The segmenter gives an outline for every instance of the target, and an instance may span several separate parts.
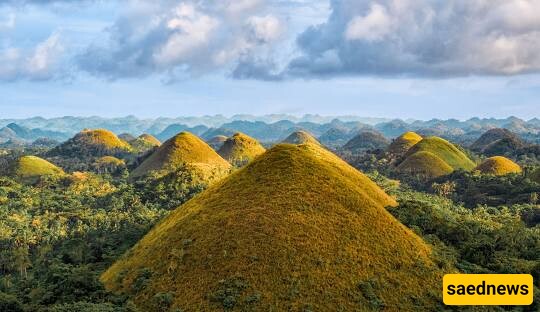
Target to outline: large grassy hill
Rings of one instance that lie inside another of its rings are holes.
[[[230,168],[230,164],[215,152],[214,150],[198,137],[188,132],[182,132],[164,143],[131,173],[132,177],[137,178],[148,174],[154,171],[155,172],[167,173],[183,165],[187,165],[205,177],[215,176],[213,175],[221,176]]]
[[[97,157],[111,155],[115,155],[121,153],[130,152],[132,148],[128,143],[120,139],[113,132],[103,129],[98,129],[94,130],[84,130],[77,134],[72,138],[58,146],[49,152],[49,156],[76,157],[87,157],[85,156]]]
[[[512,173],[521,173],[522,171],[521,167],[508,158],[500,156],[493,156],[495,157],[488,158],[474,169],[477,170],[484,174],[500,175],[504,175]]]
[[[22,156],[17,160],[13,166],[13,173],[15,177],[24,181],[33,181],[43,176],[54,176],[63,175],[64,171],[60,168],[46,160],[39,157],[33,156]]]
[[[451,143],[439,137],[428,137],[423,139],[408,150],[406,157],[408,157],[416,153],[424,151],[434,154],[445,162],[455,170],[462,169],[469,171],[476,167],[475,163],[471,160],[459,149]]]
[[[436,155],[430,152],[426,151],[421,151],[416,153],[415,153],[408,157],[401,163],[398,165],[397,170],[402,173],[417,175],[429,178],[433,178],[449,174],[454,169],[443,160]]]
[[[233,165],[240,165],[245,164],[252,160],[256,157],[264,153],[266,149],[255,139],[249,136],[242,133],[236,133],[231,137],[227,139],[217,153]]]
[[[128,252],[102,275],[102,280],[109,290],[128,295],[146,311],[178,310],[187,311],[348,311],[384,310],[401,311],[437,310],[442,274],[431,259],[431,250],[418,236],[401,224],[385,210],[385,206],[395,206],[396,202],[367,177],[325,149],[313,144],[293,145],[280,143],[249,164],[211,187],[174,211],[157,225]]]

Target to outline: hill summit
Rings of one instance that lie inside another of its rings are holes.
[[[521,167],[517,164],[511,160],[505,157],[499,156],[495,156],[487,159],[474,169],[479,171],[484,174],[500,175],[504,175],[514,173],[521,173],[522,171]]]
[[[405,154],[411,147],[422,140],[421,136],[414,132],[406,132],[392,141],[392,142],[388,148],[388,152],[392,154],[401,155]]]
[[[110,131],[102,129],[91,130],[87,129],[78,133],[72,138],[51,150],[49,153],[50,156],[79,157],[86,157],[84,156],[97,157],[110,155],[114,155],[131,151],[130,145],[126,142],[118,138],[115,134]]]
[[[234,165],[240,166],[247,163],[252,160],[256,157],[264,153],[266,150],[257,140],[249,136],[242,133],[236,133],[231,137],[227,139],[219,150],[218,154],[228,161]]]
[[[320,145],[319,141],[312,135],[306,131],[300,130],[294,132],[287,137],[287,138],[282,141],[282,143],[297,144],[301,144],[310,143],[318,145]]]
[[[209,188],[170,214],[102,275],[101,279],[109,290],[129,295],[144,311],[157,311],[161,308],[155,300],[156,293],[169,294],[171,299],[169,308],[190,311],[299,311],[308,309],[314,311],[334,311],[377,310],[383,307],[406,311],[418,309],[436,310],[442,274],[432,261],[430,248],[416,235],[387,212],[384,206],[395,206],[396,202],[367,177],[324,148],[313,144],[279,144],[244,167]]]
[[[384,137],[381,133],[373,131],[363,131],[358,134],[346,143],[343,147],[343,149],[348,151],[355,152],[359,151],[368,150],[383,149],[387,147],[390,143],[387,138]]]
[[[162,144],[161,143],[158,139],[153,136],[149,134],[143,134],[138,137],[132,140],[128,141],[131,146],[137,151],[147,151],[153,148],[158,147]]]
[[[15,163],[13,169],[13,173],[16,178],[26,181],[31,182],[36,180],[43,176],[52,176],[63,175],[64,171],[60,168],[46,160],[36,156],[21,156]]]
[[[168,172],[182,165],[186,165],[190,167],[199,174],[207,178],[216,175],[221,176],[230,168],[230,164],[215,152],[214,150],[198,137],[188,132],[181,132],[165,142],[135,169],[131,174],[134,178],[146,175],[153,171],[164,173]]]

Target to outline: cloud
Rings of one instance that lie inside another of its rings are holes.
[[[329,77],[347,75],[432,77],[441,78],[474,75],[515,75],[540,72],[540,0],[380,0],[376,1],[356,0],[332,0],[331,5],[332,11],[327,21],[319,25],[309,27],[296,38],[300,54],[290,61],[284,70],[283,75],[297,77]]]
[[[285,28],[283,21],[268,12],[261,0],[229,0],[217,2],[209,1],[194,1],[160,1],[154,2],[130,1],[128,7],[109,30],[107,41],[93,44],[80,54],[76,61],[81,69],[94,75],[114,79],[133,77],[142,77],[154,74],[167,74],[173,76],[180,72],[195,75],[231,68],[243,59],[247,59],[263,50],[279,39]]]
[[[61,58],[64,51],[64,47],[61,42],[59,33],[54,33],[46,39],[30,49],[26,49],[10,46],[6,46],[0,49],[0,80],[5,81],[28,80],[48,80],[61,77],[62,70],[60,70],[61,64]]]

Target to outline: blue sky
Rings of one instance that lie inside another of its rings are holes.
[[[12,117],[80,115],[121,116],[131,114],[141,117],[217,114],[231,115],[239,113],[264,114],[272,113],[341,115],[350,114],[365,116],[427,119],[432,118],[506,117],[512,115],[524,118],[540,117],[540,0],[440,0],[335,0],[331,1],[275,0],[171,1],[26,0],[0,1],[0,107],[2,117]]]

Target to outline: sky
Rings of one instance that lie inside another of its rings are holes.
[[[434,118],[507,117],[512,115],[526,119],[540,116],[540,0],[251,0],[158,0],[148,1],[126,0],[0,0],[0,118],[21,118],[34,116],[55,117],[68,115],[113,117],[133,115],[143,118],[183,116],[286,113],[296,115],[311,114],[426,119]]]

